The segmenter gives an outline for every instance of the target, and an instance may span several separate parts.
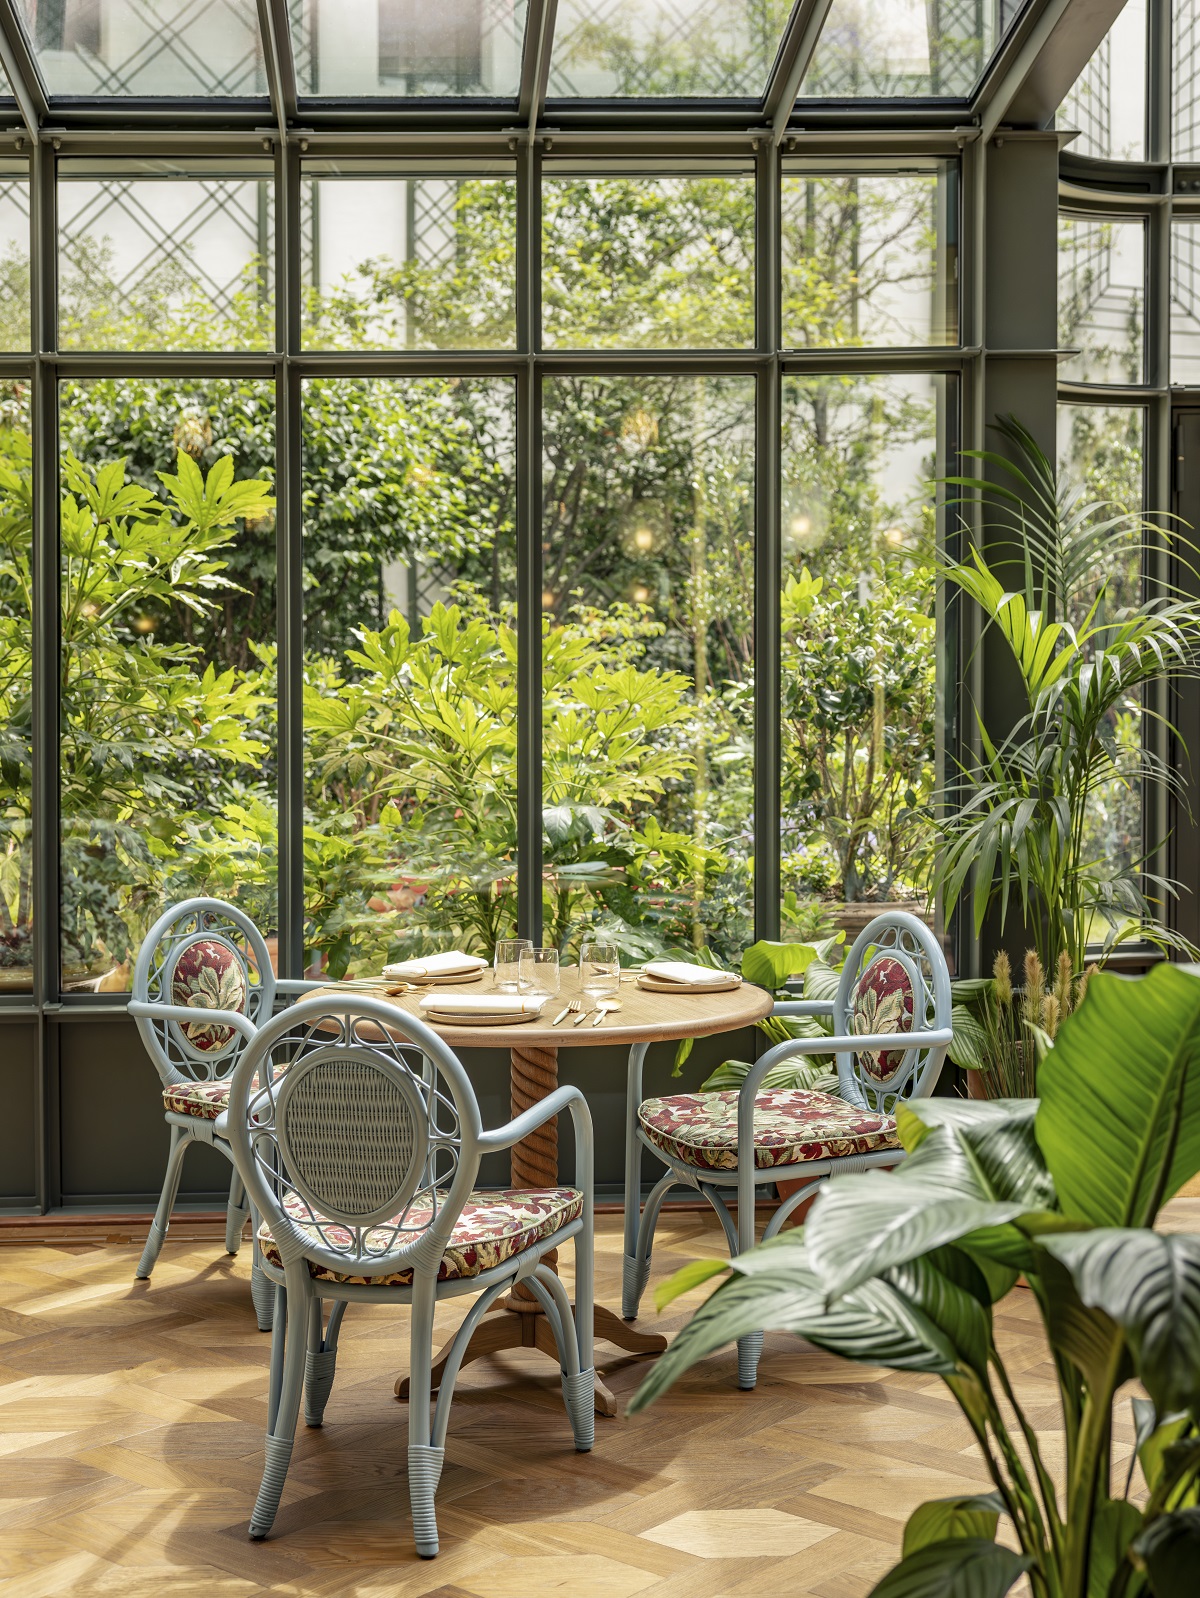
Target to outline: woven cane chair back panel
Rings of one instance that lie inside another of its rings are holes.
[[[314,1211],[352,1226],[370,1226],[400,1213],[421,1184],[429,1154],[428,1116],[418,1088],[408,1074],[367,1048],[348,1049],[336,1046],[310,1054],[283,1077],[276,1108],[276,1134],[290,1184]]]
[[[342,1274],[374,1276],[405,1266],[424,1249],[435,1262],[442,1254],[428,1234],[450,1233],[456,1217],[446,1206],[459,1171],[463,1137],[458,1108],[427,1057],[412,1043],[385,1035],[372,1021],[350,1013],[315,1014],[308,1004],[307,1013],[279,1035],[262,1058],[265,1039],[256,1044],[243,1069],[254,1072],[247,1107],[247,1134],[255,1169],[265,1189],[263,1211],[276,1242]]]

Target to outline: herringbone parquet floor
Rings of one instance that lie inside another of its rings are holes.
[[[404,1408],[392,1397],[392,1379],[407,1364],[405,1312],[352,1306],[345,1323],[338,1377],[322,1431],[300,1431],[283,1506],[271,1540],[251,1545],[244,1531],[260,1473],[269,1339],[256,1331],[248,1293],[248,1254],[229,1261],[216,1240],[167,1243],[151,1284],[132,1282],[138,1247],[11,1247],[0,1250],[0,1588],[6,1598],[58,1595],[381,1595],[399,1598],[733,1598],[860,1598],[896,1557],[904,1517],[923,1498],[988,1486],[957,1413],[936,1380],[851,1367],[784,1336],[768,1336],[756,1393],[736,1390],[731,1351],[714,1356],[645,1416],[598,1422],[595,1453],[575,1455],[550,1362],[524,1350],[468,1367],[456,1396],[438,1505],[443,1552],[435,1562],[418,1561],[409,1536]],[[1001,1337],[1034,1422],[1054,1428],[1053,1390],[1030,1294],[1014,1292],[1000,1314]],[[719,1234],[693,1215],[672,1213],[661,1222],[654,1281],[685,1260],[722,1252]],[[601,1218],[597,1291],[606,1303],[619,1302],[620,1222]],[[599,1351],[618,1397],[627,1398],[639,1381],[638,1361],[615,1362]],[[662,1327],[672,1332],[696,1298]]]

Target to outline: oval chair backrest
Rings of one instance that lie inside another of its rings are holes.
[[[859,934],[844,964],[835,1004],[834,1023],[837,1032],[847,1036],[941,1030],[950,1026],[951,1000],[949,969],[937,937],[923,921],[908,912],[894,911],[881,913]],[[858,1051],[836,1056],[841,1097],[870,1110],[891,1112],[899,1098],[928,1096],[935,1086],[948,1050],[943,1046]]]
[[[342,1275],[366,1280],[406,1270],[437,1272],[456,1220],[477,1178],[482,1128],[475,1094],[457,1055],[422,1021],[379,999],[351,995],[304,999],[263,1027],[239,1058],[231,1083],[227,1133],[239,1173],[269,1228],[283,1263],[304,1258]]]
[[[139,952],[133,976],[132,997],[140,1002],[237,1011],[258,1026],[271,1016],[274,1004],[275,980],[266,943],[252,920],[236,907],[215,899],[192,899],[167,910],[148,932]],[[139,1015],[135,1024],[165,1086],[189,1080],[216,1080],[229,1075],[245,1047],[244,1035],[235,1029],[203,1022],[189,1023]]]

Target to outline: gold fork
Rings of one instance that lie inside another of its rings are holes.
[[[583,1008],[583,1002],[581,998],[577,997],[569,1001],[566,1007],[551,1021],[550,1025],[555,1026],[565,1019],[568,1014],[579,1014]]]

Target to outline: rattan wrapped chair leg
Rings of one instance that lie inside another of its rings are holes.
[[[951,1037],[950,977],[941,947],[926,923],[904,911],[878,915],[860,934],[846,958],[835,999],[785,1001],[774,1006],[777,1016],[822,1016],[832,1022],[833,1036],[793,1038],[764,1052],[738,1090],[642,1099],[643,1045],[631,1050],[627,1102],[623,1315],[635,1319],[650,1274],[653,1237],[662,1204],[672,1186],[685,1185],[703,1194],[716,1212],[733,1255],[755,1245],[755,1191],[783,1176],[802,1179],[802,1185],[779,1206],[764,1229],[764,1239],[777,1235],[786,1220],[826,1181],[840,1174],[897,1164],[904,1157],[895,1134],[894,1108],[904,1098],[929,1096],[936,1085]],[[774,1067],[794,1057],[835,1055],[838,1080],[837,1095],[793,1089],[766,1090],[763,1080]],[[737,1349],[739,1386],[754,1388],[764,1335],[760,1332],[741,1338]],[[639,1205],[642,1150],[649,1149],[667,1168],[644,1205]],[[732,1189],[737,1197],[736,1221],[724,1200]]]
[[[306,999],[259,1029],[233,1069],[225,1127],[235,1163],[260,1221],[264,1273],[276,1287],[264,1472],[248,1528],[252,1538],[265,1537],[276,1521],[294,1445],[302,1396],[308,1426],[322,1425],[334,1383],[338,1333],[347,1306],[361,1300],[410,1308],[408,1476],[414,1539],[423,1558],[438,1553],[435,1499],[443,1463],[454,1388],[470,1335],[497,1298],[522,1280],[544,1307],[559,1350],[563,1394],[576,1450],[587,1452],[594,1442],[594,1376],[592,1347],[593,1169],[591,1119],[579,1089],[564,1086],[501,1128],[485,1132],[470,1080],[454,1052],[424,1023],[382,1000],[352,995]],[[576,1187],[495,1193],[474,1188],[483,1156],[506,1150],[564,1110],[573,1117],[578,1164]],[[435,1308],[442,1299],[476,1295],[450,1347],[435,1401],[431,1384]],[[571,1239],[575,1255],[575,1310],[545,1255]]]

